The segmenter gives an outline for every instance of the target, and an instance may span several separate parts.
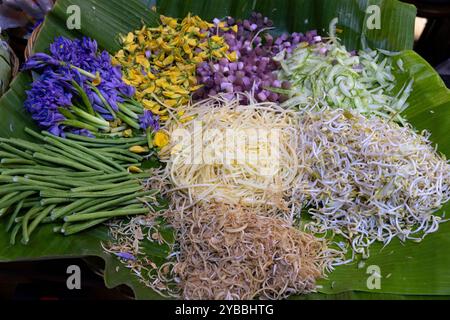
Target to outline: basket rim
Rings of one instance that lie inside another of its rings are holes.
[[[39,35],[40,31],[42,28],[42,23],[39,24],[39,25],[35,27],[35,28],[28,39],[27,44],[24,51],[24,56],[25,60],[28,60],[30,56],[34,53],[34,47],[36,40]]]

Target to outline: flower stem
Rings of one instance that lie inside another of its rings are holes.
[[[91,103],[86,93],[83,89],[76,81],[72,80],[71,82],[79,94],[83,102],[87,108],[87,110],[91,115],[95,115],[95,113]]]

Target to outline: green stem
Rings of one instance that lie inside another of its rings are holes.
[[[85,210],[77,212],[77,214],[81,214],[92,213],[99,210],[120,205],[130,200],[136,200],[140,197],[150,196],[156,194],[158,190],[148,190],[150,191],[145,191],[123,196],[122,197],[101,203],[95,206],[90,207]]]
[[[116,168],[120,171],[126,171],[125,169],[114,161],[103,156],[97,152],[94,151],[88,148],[83,146],[76,142],[58,137],[53,138],[67,145],[94,157]],[[51,136],[51,134],[47,132],[42,133],[47,136]]]
[[[108,197],[129,194],[141,190],[143,187],[140,185],[131,188],[123,189],[125,188],[117,189],[113,189],[105,191],[95,192],[63,192],[43,191],[40,193],[41,197],[52,198],[50,197],[73,198],[93,198]]]
[[[61,228],[61,232],[63,232],[65,236],[72,235],[88,229],[103,223],[104,222],[108,220],[108,218],[103,218],[101,219],[97,219],[74,225],[69,225],[65,228]]]
[[[92,125],[82,122],[78,120],[65,120],[61,122],[61,123],[65,125],[77,128],[86,129],[95,132],[99,130],[100,129]]]
[[[140,125],[132,119],[123,113],[121,112],[119,112],[118,115],[118,117],[126,123],[133,128],[138,130],[140,129]]]
[[[42,160],[68,167],[71,167],[77,169],[81,171],[96,171],[96,170],[78,163],[70,160],[58,158],[46,155],[46,154],[36,152],[32,155],[37,159]]]
[[[127,108],[126,105],[122,104],[123,103],[118,103],[119,110],[128,116],[134,119],[139,119],[139,115]]]
[[[116,114],[112,107],[111,106],[104,97],[98,89],[97,87],[93,86],[91,86],[91,88],[98,96],[102,102],[103,104],[110,113],[114,118],[115,119],[117,118]]]
[[[125,216],[142,214],[150,212],[148,208],[130,208],[128,209],[108,211],[102,211],[93,213],[85,214],[80,214],[63,217],[65,222],[73,222],[91,220],[99,219],[104,218],[109,218],[121,216]]]
[[[76,81],[72,80],[71,82],[72,84],[78,92],[83,102],[87,108],[88,113],[92,115],[95,115],[95,113],[91,103],[86,93],[83,89]]]
[[[19,213],[22,208],[24,201],[25,200],[21,200],[17,205],[13,213],[9,219],[6,228],[6,232],[10,232],[9,231],[14,223],[16,218],[17,217]]]
[[[75,106],[70,106],[71,110],[77,115],[94,124],[96,124],[100,126],[100,128],[104,127],[108,127],[110,126],[109,122],[105,120],[102,117],[101,119],[95,116],[90,114]]]

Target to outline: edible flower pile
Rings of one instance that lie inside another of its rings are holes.
[[[132,130],[138,130],[142,127],[151,127],[157,130],[157,119],[153,119],[153,114],[145,114],[142,106],[132,99],[135,89],[123,82],[120,67],[112,65],[110,55],[105,51],[99,52],[96,41],[88,38],[71,40],[60,36],[50,46],[50,54],[42,53],[37,53],[30,58],[22,69],[36,71],[35,78],[29,91],[25,103],[25,107],[32,117],[41,127],[55,135],[62,136],[67,132],[75,133],[89,136],[104,134],[129,137],[133,135]]]

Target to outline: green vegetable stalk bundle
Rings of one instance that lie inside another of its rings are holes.
[[[70,235],[101,224],[111,218],[148,213],[156,202],[156,190],[147,190],[140,180],[149,177],[149,173],[144,173],[139,167],[143,157],[130,151],[135,149],[146,150],[147,141],[145,137],[125,139],[95,139],[68,134],[67,139],[56,137],[47,132],[40,134],[26,128],[28,133],[41,142],[40,144],[13,138],[0,140],[0,217],[7,219],[6,229],[11,232],[10,241],[13,245],[20,234],[24,244],[28,243],[31,235],[41,224],[55,223],[54,231]],[[135,175],[129,172],[140,172]]]

